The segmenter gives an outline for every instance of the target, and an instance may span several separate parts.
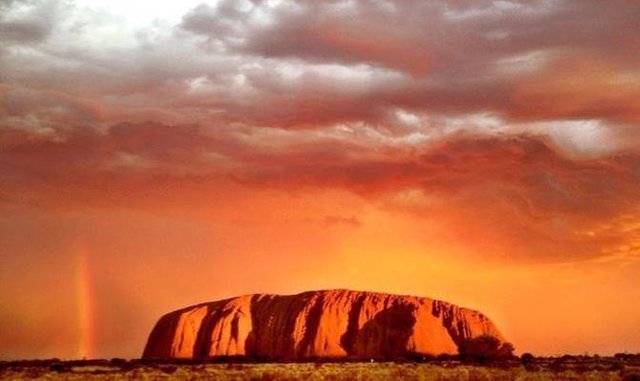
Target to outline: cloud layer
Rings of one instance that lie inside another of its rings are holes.
[[[503,250],[517,252],[516,258],[591,258],[628,248],[628,254],[637,253],[638,190],[640,97],[639,69],[634,52],[639,49],[638,5],[629,2],[569,1],[406,2],[352,1],[222,1],[198,5],[173,20],[159,19],[142,25],[126,22],[104,8],[91,8],[68,2],[38,1],[4,1],[1,6],[0,162],[5,202],[24,202],[47,205],[61,197],[108,205],[110,196],[93,191],[106,185],[116,195],[120,187],[143,187],[156,182],[198,181],[212,188],[231,181],[246,187],[271,187],[301,190],[314,187],[344,188],[384,208],[391,207],[440,218],[458,232],[461,226],[483,237],[490,231],[506,240]],[[492,224],[475,224],[489,214]]]

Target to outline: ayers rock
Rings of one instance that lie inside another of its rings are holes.
[[[203,359],[231,356],[273,360],[336,359],[391,359],[403,357],[457,353],[461,340],[487,334],[505,340],[493,323],[479,312],[428,298],[343,290],[308,291],[297,295],[277,295],[259,294],[243,296],[192,306],[166,314],[157,322],[150,335],[142,358],[157,359]]]

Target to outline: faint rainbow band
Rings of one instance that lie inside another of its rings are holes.
[[[78,349],[77,356],[80,358],[91,358],[93,347],[93,316],[92,293],[92,287],[90,261],[90,255],[86,244],[83,240],[77,243],[76,254],[76,297],[78,325]]]

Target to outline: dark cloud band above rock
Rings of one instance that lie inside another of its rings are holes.
[[[116,125],[103,132],[80,129],[61,132],[56,140],[5,128],[0,135],[4,197],[11,200],[55,207],[57,203],[87,202],[86,207],[98,204],[121,205],[123,192],[134,188],[136,192],[127,196],[131,208],[150,199],[163,199],[165,188],[200,187],[213,194],[225,183],[234,182],[248,189],[276,189],[303,194],[312,190],[330,188],[347,190],[382,208],[408,213],[446,225],[451,234],[464,233],[468,241],[482,247],[484,241],[491,244],[486,250],[509,254],[512,258],[549,261],[637,254],[639,210],[636,201],[640,196],[640,157],[637,152],[587,159],[572,159],[554,148],[546,139],[529,135],[484,136],[457,134],[436,142],[408,146],[351,142],[346,138],[297,133],[284,137],[278,130],[246,129],[205,129],[197,126],[185,127],[148,124],[142,125]]]

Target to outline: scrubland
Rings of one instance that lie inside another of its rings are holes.
[[[223,381],[332,381],[342,380],[375,381],[408,380],[422,381],[457,380],[611,380],[640,381],[640,361],[636,358],[618,358],[566,357],[559,358],[536,358],[523,362],[517,359],[488,364],[470,364],[453,360],[421,362],[351,362],[333,363],[327,362],[305,363],[222,363],[154,362],[116,359],[112,360],[68,361],[51,360],[4,362],[0,364],[0,379],[14,380],[31,379],[64,380],[82,380],[86,379],[105,380],[161,380],[165,379],[192,380],[209,379]]]

